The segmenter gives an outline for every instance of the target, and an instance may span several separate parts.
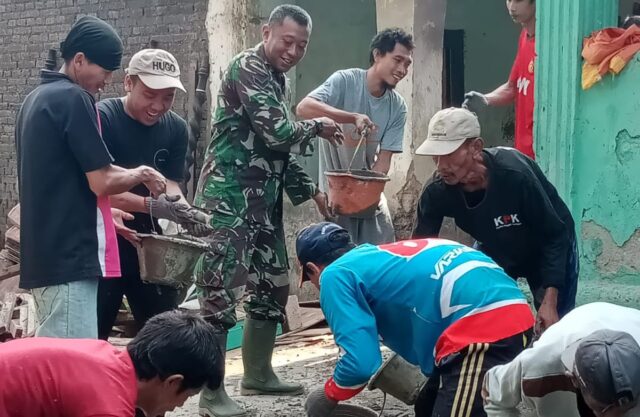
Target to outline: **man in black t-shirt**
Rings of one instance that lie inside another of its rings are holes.
[[[93,96],[110,80],[112,72],[120,67],[122,43],[114,29],[105,22],[94,17],[87,16],[79,19],[70,30],[60,49],[64,63],[59,72],[42,70],[40,85],[26,97],[17,115],[15,136],[17,150],[19,189],[21,208],[21,266],[20,287],[32,291],[39,325],[36,331],[37,336],[69,338],[97,338],[96,300],[99,278],[118,277],[120,273],[116,235],[122,228],[122,212],[110,208],[108,196],[126,191],[137,185],[143,185],[155,196],[165,191],[165,178],[149,166],[137,166],[127,170],[111,164],[112,159],[102,139]]]
[[[478,248],[494,259],[512,278],[525,277],[534,295],[535,305],[538,311],[537,328],[542,332],[574,307],[578,275],[578,257],[573,219],[567,207],[535,162],[515,149],[502,147],[485,149],[477,116],[466,109],[450,108],[436,113],[430,122],[426,141],[417,149],[416,154],[433,156],[438,170],[426,185],[418,201],[417,220],[413,234],[415,238],[437,236],[444,217],[454,218],[456,225],[476,239]]]
[[[153,315],[176,308],[180,301],[178,290],[168,286],[148,284],[141,282],[137,253],[132,243],[138,239],[135,232],[141,233],[162,232],[156,219],[164,218],[183,223],[184,218],[176,218],[174,214],[187,210],[191,216],[206,216],[187,203],[179,187],[184,178],[188,133],[186,121],[170,110],[177,90],[185,91],[180,79],[180,71],[177,61],[169,52],[159,49],[144,49],[133,56],[126,71],[124,82],[126,97],[103,100],[98,105],[104,140],[116,164],[125,167],[144,165],[152,166],[167,178],[167,195],[176,197],[177,201],[165,196],[152,201],[147,190],[141,187],[137,187],[128,192],[111,197],[111,205],[134,215],[134,219],[124,222],[130,233],[119,236],[119,243],[122,279],[104,280],[100,283],[98,294],[98,311],[99,337],[104,339],[108,337],[125,294],[139,329]]]

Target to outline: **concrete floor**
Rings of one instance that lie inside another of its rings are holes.
[[[338,352],[331,336],[313,345],[304,345],[300,344],[277,348],[274,354],[273,365],[279,375],[291,381],[297,381],[304,385],[306,392],[324,384],[333,371]],[[228,353],[226,366],[227,378],[226,386],[229,395],[249,410],[252,417],[294,417],[305,416],[304,409],[305,395],[294,397],[283,397],[255,396],[251,397],[239,396],[238,384],[242,374],[242,363],[239,349]],[[349,402],[368,407],[380,413],[383,401],[383,395],[380,390],[370,391],[366,389]],[[413,408],[408,406],[392,397],[387,397],[382,416],[391,417],[408,417],[413,416]],[[198,417],[198,396],[188,400],[182,408],[167,414],[167,417]],[[522,417],[536,417],[532,414],[523,412]],[[388,356],[388,351],[383,354]]]

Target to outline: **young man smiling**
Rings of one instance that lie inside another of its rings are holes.
[[[388,174],[393,154],[402,152],[404,129],[407,109],[404,99],[393,89],[407,74],[412,61],[411,53],[414,47],[412,36],[398,28],[381,30],[372,40],[370,50],[370,67],[366,70],[358,68],[337,71],[298,104],[297,115],[306,118],[327,116],[342,124],[346,140],[339,148],[323,141],[319,145],[319,173],[321,190],[326,191],[328,186],[325,171],[348,169],[353,158],[355,164],[350,169],[366,169]],[[395,234],[390,213],[383,194],[378,206],[353,216],[337,216],[335,221],[349,231],[356,244],[364,243],[379,244],[395,241]],[[358,151],[358,155],[354,156],[361,134],[364,130],[370,130],[366,142]]]
[[[127,168],[142,165],[152,166],[167,178],[167,194],[156,200],[152,199],[145,188],[137,187],[128,192],[112,196],[111,203],[115,207],[133,214],[133,218],[124,222],[128,230],[119,237],[119,247],[122,275],[121,279],[101,280],[98,293],[98,311],[99,337],[104,339],[108,337],[124,295],[126,295],[139,329],[148,318],[158,313],[176,308],[179,302],[179,292],[174,288],[161,285],[146,284],[141,281],[136,248],[130,242],[137,240],[135,232],[148,233],[162,231],[156,219],[165,218],[185,224],[194,224],[196,216],[205,219],[205,215],[190,207],[182,195],[179,184],[184,178],[188,131],[186,122],[171,110],[177,90],[185,91],[180,79],[180,69],[177,61],[169,52],[159,49],[145,49],[138,52],[131,58],[124,80],[126,96],[102,101],[98,104],[103,138],[116,164]]]
[[[493,106],[508,105],[515,101],[516,112],[515,133],[515,142],[514,147],[526,155],[535,159],[535,152],[533,142],[533,130],[535,61],[536,55],[535,42],[536,8],[535,0],[506,0],[507,9],[513,21],[521,25],[522,29],[519,40],[517,54],[508,81],[486,95],[478,92],[472,91],[465,95],[466,100],[464,106],[475,112],[488,105]]]

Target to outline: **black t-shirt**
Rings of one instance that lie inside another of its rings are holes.
[[[554,187],[547,179],[535,162],[521,153],[511,148],[492,148],[484,150],[484,157],[489,173],[489,184],[484,193],[464,193],[460,186],[449,186],[436,174],[426,185],[419,200],[416,227],[414,231],[414,237],[426,237],[438,235],[444,217],[455,218],[456,225],[469,234],[480,243],[482,250],[491,257],[513,277],[526,277],[533,288],[544,287],[562,288],[566,275],[566,262],[574,232],[574,224],[571,214]]]
[[[174,112],[170,111],[163,115],[157,123],[151,126],[145,126],[129,116],[125,111],[123,102],[121,98],[103,100],[98,103],[103,138],[114,159],[114,163],[125,168],[134,168],[144,164],[157,170],[167,178],[179,183],[184,179],[186,153],[188,141],[188,132],[186,122]],[[120,237],[118,239],[123,277],[138,273],[138,262],[135,248],[126,240]],[[131,213],[135,216],[135,220],[124,222],[128,227],[141,233],[148,233],[154,230],[161,232],[156,220],[152,220],[148,213]],[[149,196],[149,190],[143,185],[138,185],[130,191],[142,196]]]
[[[26,97],[17,115],[15,135],[17,149],[19,189],[21,208],[21,287],[28,289],[54,285],[102,276],[104,272],[105,236],[105,225],[101,218],[97,197],[90,189],[85,173],[102,168],[110,164],[112,159],[100,136],[94,97],[63,74],[43,70],[41,84]]]

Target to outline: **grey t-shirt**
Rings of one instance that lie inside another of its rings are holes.
[[[382,97],[373,97],[367,89],[366,76],[367,70],[354,68],[336,71],[320,86],[311,92],[308,96],[338,109],[367,115],[377,126],[377,132],[368,138],[367,143],[361,145],[351,167],[352,170],[363,169],[371,169],[375,161],[375,157],[379,150],[384,150],[394,152],[402,152],[403,136],[407,109],[403,98],[395,90],[387,90]],[[326,191],[326,184],[325,171],[341,169],[347,169],[353,157],[360,138],[352,124],[342,125],[345,136],[345,140],[342,146],[336,147],[323,140],[319,141],[319,152],[320,190]]]

